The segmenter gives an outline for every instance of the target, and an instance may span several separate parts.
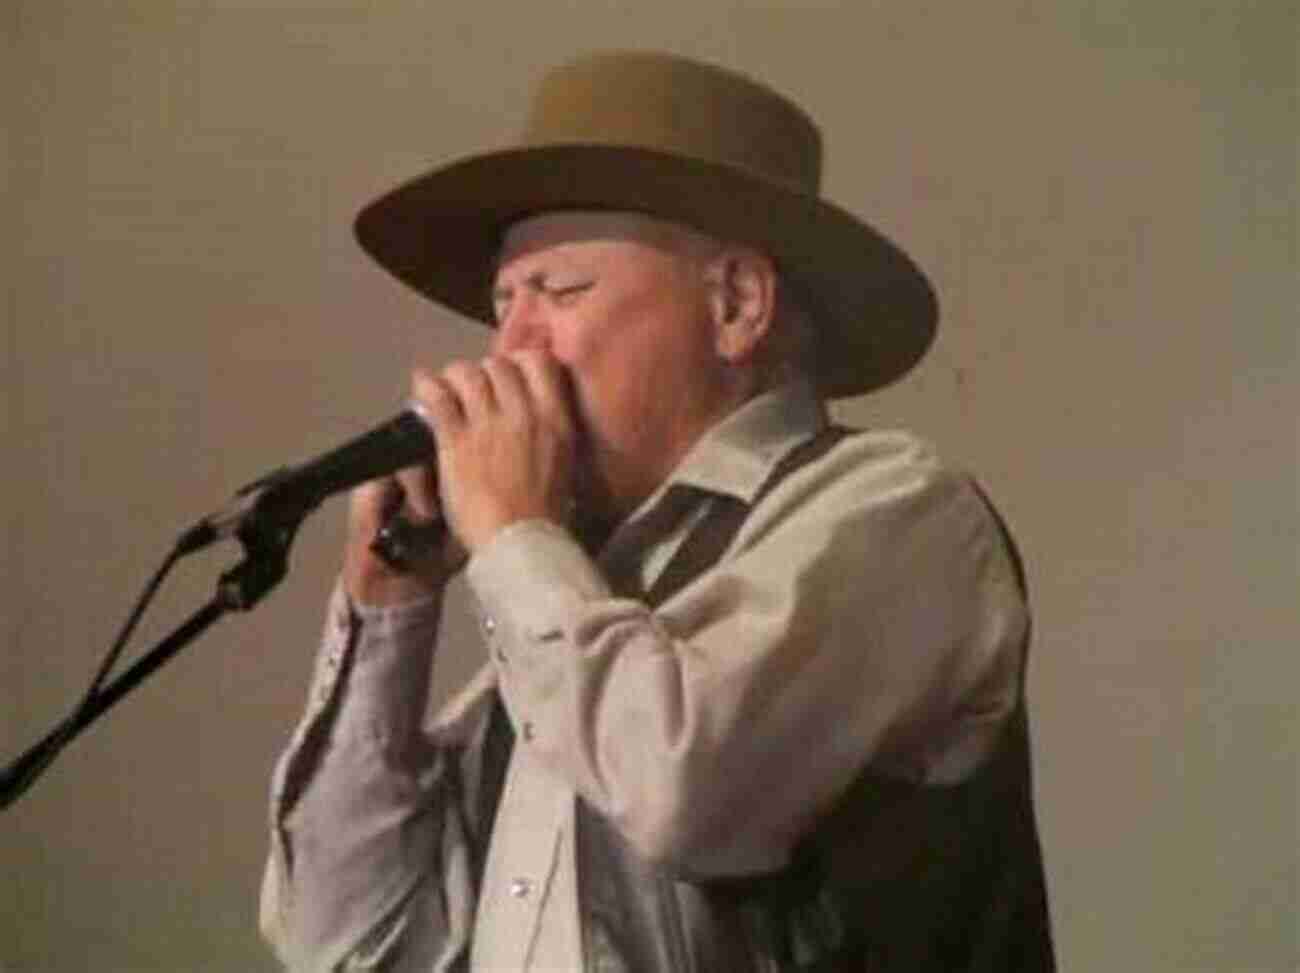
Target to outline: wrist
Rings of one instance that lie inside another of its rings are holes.
[[[343,576],[344,589],[354,604],[361,607],[388,607],[441,596],[447,581],[446,573],[428,568],[405,571],[393,570],[369,550],[359,552],[349,551],[345,561]]]
[[[534,521],[544,521],[557,525],[564,525],[565,518],[557,514],[545,504],[537,503],[528,505],[519,504],[511,507],[481,512],[477,518],[465,520],[461,536],[465,549],[472,554],[484,548],[505,531],[519,524]]]
[[[443,585],[422,582],[406,576],[401,577],[356,579],[345,576],[344,586],[348,596],[354,604],[361,608],[387,608],[441,596]]]

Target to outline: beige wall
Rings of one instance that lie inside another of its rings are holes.
[[[347,225],[360,202],[432,161],[491,144],[511,131],[538,69],[590,46],[651,46],[704,56],[759,74],[808,103],[829,133],[829,195],[895,234],[935,275],[945,308],[941,342],[911,383],[842,410],[852,420],[912,425],[981,474],[1020,533],[1036,587],[1039,632],[1031,674],[1041,820],[1064,970],[1285,972],[1297,968],[1296,286],[1296,17],[1293,3],[1105,2],[725,2],[718,0],[423,3],[9,1],[0,12],[8,137],[4,178],[3,537],[0,562],[0,760],[30,744],[83,687],[112,632],[175,533],[257,472],[330,446],[397,408],[407,365],[481,348],[481,335],[401,291],[360,257]],[[76,744],[26,799],[0,818],[0,968],[9,971],[270,970],[254,931],[267,773],[297,711],[341,529],[337,502],[303,530],[290,581],[253,615],[230,619]],[[141,638],[159,635],[206,595],[235,552],[218,552],[180,570]]]

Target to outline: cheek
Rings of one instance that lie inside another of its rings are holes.
[[[636,453],[661,442],[667,432],[675,427],[677,414],[688,408],[697,374],[690,359],[698,351],[683,339],[680,331],[647,329],[628,332],[613,341],[594,344],[586,349],[585,367],[575,370],[578,399],[587,422],[599,440],[620,452],[629,451]]]
[[[569,368],[585,420],[605,438],[625,440],[638,438],[637,426],[644,426],[639,435],[654,436],[652,428],[664,412],[671,413],[680,404],[701,356],[709,353],[706,323],[699,320],[700,309],[683,301],[667,299],[662,286],[625,291],[617,300],[587,307],[553,332],[551,349],[556,358]]]
[[[620,404],[630,398],[638,371],[633,365],[641,353],[627,335],[617,335],[595,328],[576,330],[555,343],[553,350],[555,357],[568,368],[579,404],[588,422],[598,426],[606,426],[612,414],[618,412]]]

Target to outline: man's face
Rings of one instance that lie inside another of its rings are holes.
[[[707,269],[713,243],[684,229],[635,214],[560,212],[534,217],[512,226],[503,241],[493,293],[498,327],[492,349],[495,355],[540,348],[555,357],[570,376],[585,454],[584,473],[596,480],[579,485],[612,514],[624,515],[664,480],[703,431],[725,413],[725,363],[716,352]]]

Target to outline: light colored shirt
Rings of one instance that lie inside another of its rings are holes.
[[[967,478],[944,469],[927,446],[904,432],[872,432],[848,437],[761,497],[719,563],[652,610],[639,598],[721,496],[752,502],[776,463],[826,425],[825,412],[806,386],[792,385],[753,400],[705,435],[666,484],[617,530],[595,560],[559,525],[531,520],[507,527],[471,559],[466,576],[479,605],[489,661],[471,682],[427,724],[422,719],[440,605],[436,599],[380,610],[353,605],[336,589],[307,708],[273,779],[271,850],[263,886],[262,927],[291,969],[449,970],[470,955],[472,970],[579,970],[582,964],[573,832],[575,797],[610,819],[643,854],[690,876],[736,875],[780,868],[800,838],[865,766],[920,782],[947,783],[965,778],[989,754],[1016,700],[1027,614],[1004,543],[990,513]],[[493,694],[498,688],[517,735],[495,823],[475,820],[481,743]],[[482,888],[475,890],[469,838],[491,830]]]

